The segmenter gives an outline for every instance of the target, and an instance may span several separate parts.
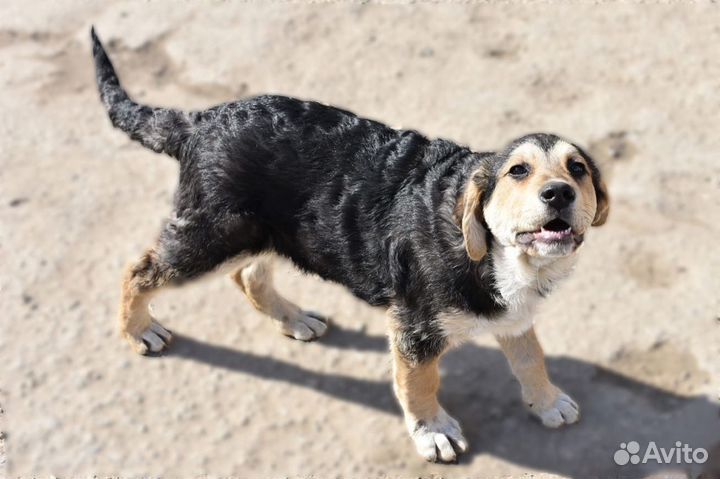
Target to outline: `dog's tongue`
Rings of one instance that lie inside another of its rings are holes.
[[[570,227],[566,229],[561,231],[554,231],[550,230],[542,229],[538,232],[533,233],[534,239],[536,240],[549,242],[550,241],[559,241],[563,240],[572,236],[572,231]]]

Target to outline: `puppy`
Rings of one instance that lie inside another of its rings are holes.
[[[394,369],[394,389],[404,412],[406,425],[419,453],[427,460],[452,461],[468,447],[459,425],[438,403],[438,362],[445,351],[474,334],[486,331],[495,335],[521,385],[524,402],[550,428],[579,420],[578,405],[548,379],[542,350],[533,329],[533,308],[572,268],[589,227],[604,224],[608,214],[608,194],[595,163],[580,147],[551,134],[533,134],[517,139],[499,152],[477,153],[444,139],[431,140],[415,131],[397,130],[337,108],[281,96],[264,95],[192,112],[138,105],[125,93],[97,36],[91,31],[98,87],[112,124],[146,147],[173,157],[180,163],[180,177],[173,210],[154,245],[127,272],[122,284],[119,330],[134,350],[142,354],[161,352],[172,336],[148,311],[149,299],[163,287],[188,282],[223,265],[234,266],[232,278],[257,310],[269,316],[283,334],[308,342],[324,334],[328,323],[321,315],[306,311],[281,296],[273,287],[271,253],[283,255],[303,270],[341,284],[369,304],[387,307]]]

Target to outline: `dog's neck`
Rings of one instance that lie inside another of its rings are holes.
[[[548,258],[533,257],[526,254],[516,246],[507,246],[495,243],[491,251],[495,284],[502,299],[509,307],[518,306],[536,296],[543,297],[550,293],[558,282],[569,275],[577,261],[577,255],[573,254],[564,257]]]

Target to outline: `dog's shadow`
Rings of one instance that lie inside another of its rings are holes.
[[[488,454],[525,467],[573,477],[637,477],[664,471],[683,471],[691,477],[720,478],[720,419],[717,406],[704,396],[683,397],[590,363],[566,357],[547,357],[547,364],[554,381],[574,397],[581,406],[582,420],[578,424],[559,430],[549,430],[530,418],[519,400],[519,387],[512,377],[504,357],[499,350],[469,344],[448,354],[443,361],[444,378],[441,401],[461,423],[472,448],[461,462],[468,462],[474,454]],[[386,413],[401,414],[389,383],[316,372],[290,363],[176,336],[171,354],[233,371],[310,388],[341,400],[359,403]],[[614,455],[621,445],[636,440],[641,446],[641,457],[651,440],[660,448],[671,449],[678,440],[695,448],[702,447],[709,451],[711,458],[703,465],[645,463],[616,465]],[[349,348],[380,352],[388,350],[386,338],[350,331],[336,325],[321,341],[329,347]]]

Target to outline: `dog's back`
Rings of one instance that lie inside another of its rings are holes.
[[[271,249],[292,259],[299,267],[349,287],[354,294],[374,305],[386,304],[395,294],[391,258],[393,248],[405,237],[422,244],[424,235],[433,239],[424,251],[431,250],[439,234],[436,222],[443,203],[454,201],[460,192],[462,168],[471,159],[467,150],[447,141],[428,139],[414,131],[398,131],[339,109],[317,103],[278,96],[261,96],[220,106],[203,114],[188,141],[191,145],[182,159],[178,209],[209,210],[208,215],[217,218],[219,214],[239,215],[254,222],[263,239],[262,249]],[[238,225],[246,234],[248,227],[245,221]]]
[[[289,258],[301,268],[345,285],[356,295],[374,305],[387,304],[397,291],[399,256],[408,255],[405,238],[422,245],[424,237],[431,238],[423,248],[427,256],[445,231],[438,231],[438,211],[445,213],[442,203],[453,202],[460,192],[462,169],[471,158],[467,149],[445,140],[430,140],[414,131],[392,129],[376,121],[361,118],[347,111],[315,102],[274,95],[265,95],[220,105],[203,111],[190,112],[140,105],[131,100],[122,88],[109,58],[93,31],[92,35],[98,87],[113,124],[153,151],[166,153],[180,161],[180,176],[171,233],[164,232],[166,248],[190,275],[193,269],[206,270],[209,263],[222,262],[239,254],[273,250]],[[211,258],[200,263],[187,250],[187,243],[211,252]],[[441,269],[444,260],[438,257],[435,270]],[[177,232],[184,232],[182,241],[174,241]],[[176,251],[172,246],[178,243],[183,247]]]

